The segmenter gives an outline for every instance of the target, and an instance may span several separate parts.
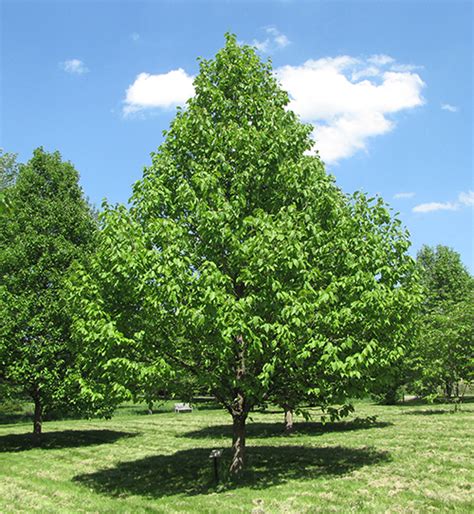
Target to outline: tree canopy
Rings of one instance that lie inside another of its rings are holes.
[[[34,429],[36,434],[41,433],[41,416],[44,409],[49,409],[66,402],[65,379],[72,366],[74,357],[69,348],[71,318],[65,300],[66,278],[72,263],[91,250],[96,233],[96,222],[78,184],[78,173],[70,163],[62,162],[59,153],[49,154],[40,148],[35,150],[32,159],[20,169],[14,184],[3,190],[9,208],[0,212],[0,310],[1,314],[0,345],[1,378],[2,382],[19,388],[35,402],[35,418]]]
[[[417,261],[420,272],[421,280],[425,294],[424,308],[427,310],[445,301],[450,301],[455,302],[465,299],[472,287],[473,279],[462,262],[460,254],[447,246],[439,245],[435,248],[424,245],[417,254]]]
[[[79,314],[76,323],[80,336],[97,362],[112,373],[116,390],[129,389],[144,368],[157,380],[164,375],[188,374],[214,394],[233,418],[233,455],[231,471],[238,474],[244,466],[245,422],[250,410],[270,400],[277,384],[297,379],[302,369],[311,374],[304,387],[314,394],[330,393],[333,401],[344,401],[347,395],[361,393],[377,368],[400,354],[417,301],[417,287],[413,277],[413,261],[407,254],[409,236],[381,199],[372,199],[359,192],[349,198],[338,188],[317,155],[307,155],[313,145],[310,126],[302,124],[289,108],[288,94],[280,89],[269,62],[263,64],[252,48],[238,44],[235,37],[228,34],[225,47],[211,60],[200,60],[200,71],[194,82],[196,95],[178,112],[142,179],[135,184],[130,208],[106,206],[102,218],[102,235],[96,256],[76,277]]]
[[[417,258],[422,283],[424,287],[424,297],[423,308],[419,323],[419,334],[411,367],[417,369],[415,387],[422,393],[436,397],[438,389],[442,389],[449,398],[453,395],[459,398],[461,389],[473,381],[474,374],[474,280],[461,261],[460,254],[448,247],[439,244],[435,249],[425,245],[419,252]]]

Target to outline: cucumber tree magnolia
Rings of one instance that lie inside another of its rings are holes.
[[[34,419],[34,435],[40,437],[42,411],[75,402],[66,390],[67,378],[74,366],[75,355],[69,347],[71,318],[65,296],[67,275],[73,262],[91,251],[97,231],[96,221],[78,183],[78,173],[71,164],[62,161],[59,153],[49,154],[40,148],[34,151],[32,159],[20,168],[14,184],[4,188],[3,199],[7,208],[0,210],[0,382],[29,396],[35,404]]]
[[[317,155],[306,155],[312,146],[310,126],[302,124],[288,107],[289,96],[280,89],[269,63],[262,63],[252,48],[238,45],[234,36],[228,34],[225,47],[211,60],[202,60],[194,85],[196,94],[176,116],[141,180],[135,184],[128,213],[123,207],[106,209],[101,254],[80,280],[84,287],[81,294],[90,315],[82,317],[82,337],[107,345],[100,353],[123,370],[137,370],[142,362],[147,366],[191,374],[198,383],[212,392],[233,418],[232,473],[239,473],[244,467],[246,419],[251,409],[270,400],[278,381],[299,380],[300,372],[290,373],[291,367],[309,372],[314,380],[301,382],[317,395],[332,383],[340,385],[341,396],[360,389],[376,360],[387,362],[401,351],[405,323],[416,303],[412,285],[412,259],[407,256],[408,236],[380,199],[372,200],[359,193],[350,199],[338,189]],[[136,303],[122,312],[119,298],[109,292],[115,288]],[[91,323],[99,327],[105,337],[94,336]],[[105,288],[108,302],[101,295]]]

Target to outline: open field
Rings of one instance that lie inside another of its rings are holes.
[[[248,456],[251,469],[241,483],[215,487],[208,454],[214,448],[226,448],[224,455],[230,456],[230,417],[222,410],[203,408],[188,414],[173,414],[169,403],[156,414],[147,415],[143,406],[130,406],[120,409],[112,420],[74,420],[45,422],[43,448],[33,448],[30,442],[30,423],[23,422],[0,424],[0,512],[40,510],[44,512],[250,512],[261,514],[269,512],[386,512],[473,511],[474,404],[466,404],[461,412],[453,413],[448,405],[405,405],[385,407],[363,402],[357,404],[355,414],[345,421],[322,426],[317,417],[307,424],[297,417],[297,433],[289,437],[281,435],[282,413],[254,413],[248,425]]]

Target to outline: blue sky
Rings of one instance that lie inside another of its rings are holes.
[[[80,171],[82,185],[89,199],[98,206],[105,197],[112,202],[125,202],[131,194],[131,184],[141,177],[143,167],[150,163],[149,153],[156,150],[177,106],[192,93],[192,76],[198,72],[197,56],[211,58],[224,43],[224,32],[234,32],[240,41],[256,45],[263,59],[271,58],[279,79],[292,98],[292,107],[304,120],[315,124],[315,144],[342,189],[349,192],[359,189],[382,196],[400,216],[412,235],[414,255],[422,244],[445,244],[460,252],[464,263],[474,272],[473,203],[472,2],[427,0],[419,1],[190,1],[44,1],[1,0],[1,119],[0,147],[19,154],[19,161],[28,161],[35,146],[58,151]]]

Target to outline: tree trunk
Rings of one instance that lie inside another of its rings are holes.
[[[243,470],[245,462],[245,423],[249,410],[243,390],[238,386],[234,392],[235,396],[231,410],[233,421],[233,453],[231,465],[229,470],[231,475],[236,476],[240,474]],[[245,359],[245,349],[243,337],[244,336],[240,335],[235,338],[237,363],[236,370],[236,378],[238,382],[243,380],[246,372]]]
[[[42,406],[40,397],[38,392],[36,391],[33,396],[34,403],[35,407],[34,411],[33,430],[33,437],[36,443],[39,443],[41,437],[42,429]]]
[[[384,405],[396,405],[398,397],[397,392],[397,387],[395,386],[391,386],[391,387],[387,389],[384,393],[383,402]]]
[[[244,412],[239,414],[233,414],[233,443],[232,447],[233,453],[230,469],[230,473],[235,476],[240,474],[244,468],[245,458],[245,424],[247,415]]]
[[[450,400],[452,396],[452,384],[450,381],[446,381],[445,386],[446,396],[448,400]]]
[[[292,433],[294,428],[293,421],[293,409],[288,405],[284,405],[284,430],[286,434],[288,434]]]

